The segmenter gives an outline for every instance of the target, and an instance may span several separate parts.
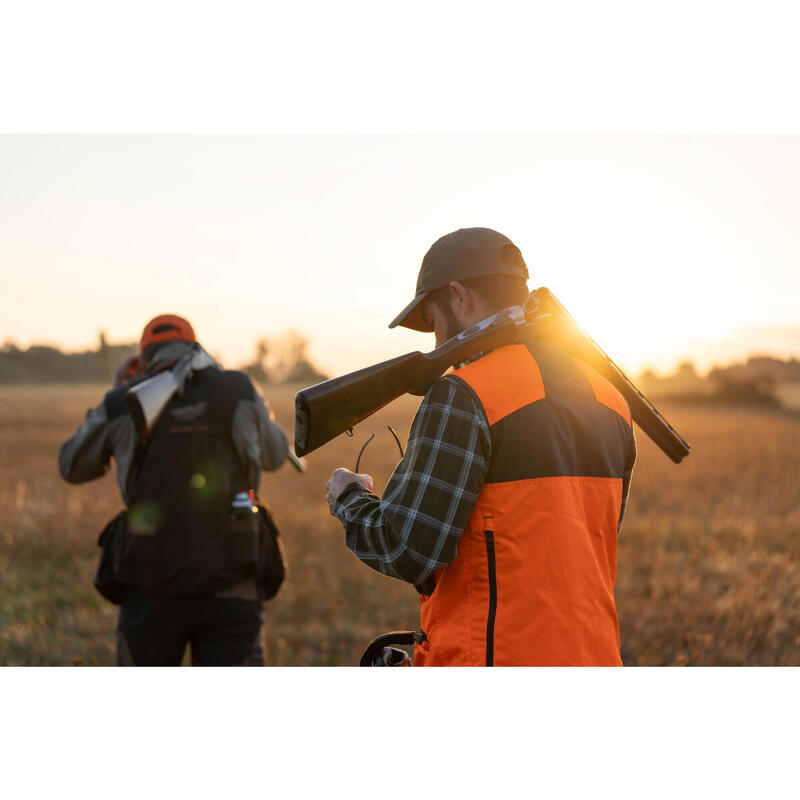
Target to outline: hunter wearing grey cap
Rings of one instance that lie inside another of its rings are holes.
[[[399,326],[425,332],[433,331],[432,325],[425,320],[422,311],[423,303],[431,292],[448,286],[451,281],[461,281],[488,275],[508,275],[528,280],[528,271],[520,251],[509,238],[492,229],[480,227],[459,229],[440,238],[431,246],[423,259],[417,282],[415,297],[389,325],[390,329]]]
[[[413,422],[405,454],[390,479],[382,498],[373,495],[372,477],[337,468],[326,485],[326,496],[331,512],[344,524],[346,545],[360,559],[379,572],[412,583],[425,595],[435,572],[455,558],[457,544],[485,480],[491,447],[487,417],[476,395],[460,379],[446,374],[427,391]],[[416,296],[390,325],[434,333],[437,347],[470,326],[506,308],[526,302],[528,271],[519,249],[504,235],[486,227],[459,229],[438,239],[424,256],[417,280]]]
[[[413,421],[406,449],[380,497],[375,492],[371,476],[335,469],[326,487],[328,506],[344,527],[345,544],[355,556],[377,572],[414,584],[420,596],[420,633],[415,635],[414,666],[621,666],[618,620],[613,596],[617,548],[635,457],[635,443],[626,401],[610,401],[613,386],[550,339],[531,338],[486,349],[457,364],[428,388]],[[489,228],[467,228],[451,232],[434,243],[422,261],[415,298],[390,325],[434,332],[437,347],[497,312],[526,302],[528,271],[519,249],[505,236]]]

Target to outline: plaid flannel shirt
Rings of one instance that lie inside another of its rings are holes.
[[[344,525],[346,546],[364,563],[383,574],[418,584],[455,558],[458,543],[483,485],[491,453],[490,431],[484,411],[473,394],[459,379],[447,376],[433,384],[421,403],[411,429],[405,455],[392,475],[382,499],[354,484],[349,485],[336,501],[334,512]]]
[[[471,390],[458,377],[446,376],[433,384],[423,400],[413,422],[405,455],[392,475],[382,499],[353,483],[347,486],[335,503],[334,513],[344,526],[346,545],[360,560],[380,573],[412,583],[424,594],[430,593],[427,578],[455,558],[459,539],[467,524],[487,474],[491,453],[491,435],[484,410]],[[631,455],[623,480],[622,504],[618,532],[621,528],[636,450]]]

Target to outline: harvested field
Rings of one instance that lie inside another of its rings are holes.
[[[694,448],[686,463],[676,467],[642,435],[638,436],[639,456],[620,547],[617,593],[624,663],[631,665],[800,665],[800,418],[775,413],[665,406],[662,410]],[[101,386],[0,387],[0,589],[0,664],[113,664],[116,609],[93,591],[92,578],[98,554],[96,535],[121,506],[113,475],[83,486],[69,486],[58,477],[56,451],[103,393]],[[404,398],[360,426],[353,439],[342,437],[311,456],[306,476],[286,467],[263,476],[261,495],[271,504],[282,530],[290,565],[289,581],[265,610],[264,640],[269,665],[353,665],[367,642],[377,633],[417,625],[418,599],[410,587],[369,570],[345,550],[340,524],[328,514],[323,485],[334,466],[353,467],[360,446],[372,431],[378,434],[363,458],[361,470],[372,473],[380,490],[399,456],[385,425],[392,424],[405,439],[418,398]],[[284,427],[291,430],[294,388],[268,388],[265,392]]]

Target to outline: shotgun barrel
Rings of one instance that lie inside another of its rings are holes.
[[[138,435],[143,441],[147,438],[166,407],[176,392],[180,392],[185,381],[191,372],[193,360],[200,350],[199,345],[195,344],[188,353],[179,360],[171,369],[167,369],[137,384],[128,391],[125,398],[127,408],[132,418]],[[306,472],[307,466],[304,460],[300,458],[289,448],[287,459],[300,474]]]
[[[627,401],[634,421],[651,440],[675,463],[679,463],[690,453],[690,446],[628,378],[605,352],[576,322],[566,309],[547,288],[543,287],[534,292],[536,302],[554,310],[555,327],[550,334],[555,341],[572,355],[592,367],[617,388]]]
[[[171,369],[166,369],[132,387],[125,396],[126,406],[132,418],[138,435],[143,440],[147,438],[172,397],[181,390],[184,382],[191,371],[193,360],[198,351],[198,345],[194,344],[188,353],[181,358]]]

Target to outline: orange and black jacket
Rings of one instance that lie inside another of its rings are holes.
[[[423,402],[412,427],[407,453],[390,481],[382,500],[354,487],[339,500],[335,511],[345,525],[347,543],[357,556],[378,570],[421,585],[421,625],[426,637],[415,652],[415,665],[609,665],[620,664],[618,623],[614,601],[617,544],[635,453],[630,413],[624,399],[606,380],[553,345],[537,342],[529,347],[517,345],[497,349],[436,383]]]

